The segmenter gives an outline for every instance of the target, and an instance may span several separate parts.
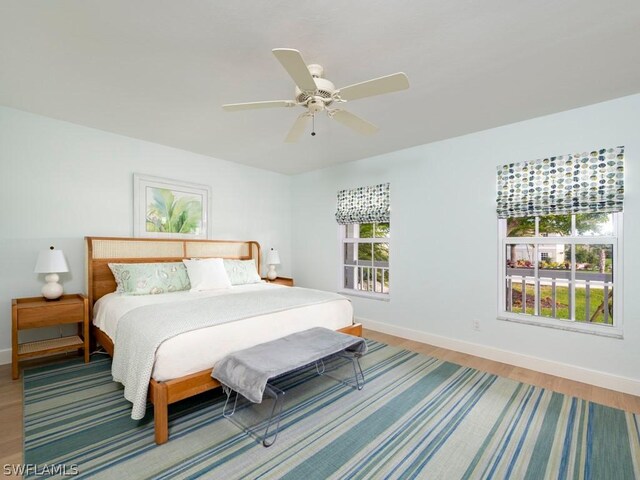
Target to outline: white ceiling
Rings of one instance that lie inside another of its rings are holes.
[[[636,0],[411,0],[367,0],[328,2],[304,0],[259,1],[149,0],[0,0],[0,104],[174,147],[289,174],[298,173],[640,92],[640,3]],[[348,103],[346,108],[381,127],[374,137],[361,136],[322,116],[316,122],[316,137],[305,135],[297,145],[282,143],[299,110],[291,108],[228,113],[220,109],[223,103],[287,99],[293,96],[292,82],[270,51],[277,46],[300,49],[307,63],[322,63],[326,76],[339,87],[403,70],[409,77],[410,90]]]

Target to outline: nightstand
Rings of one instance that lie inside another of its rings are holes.
[[[276,279],[272,280],[265,278],[263,279],[268,283],[272,283],[286,286],[293,287],[294,286],[294,282],[292,278],[282,277],[277,277]]]
[[[13,379],[19,378],[19,360],[39,356],[43,356],[83,349],[85,363],[89,363],[89,333],[88,298],[81,294],[69,294],[62,296],[59,300],[49,301],[42,297],[20,298],[12,300],[12,373]],[[72,323],[78,323],[78,334],[69,336],[29,342],[19,343],[19,331],[29,329],[55,326]]]

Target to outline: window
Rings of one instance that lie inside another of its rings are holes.
[[[607,335],[619,336],[621,332],[621,265],[622,213],[580,213],[564,215],[549,215],[500,219],[500,277],[501,293],[499,301],[500,317],[520,321],[538,323],[576,330],[598,332]]]
[[[389,299],[389,291],[390,201],[390,183],[361,187],[353,189],[339,190],[337,198],[337,210],[335,215],[340,234],[339,290],[345,293],[381,299]]]
[[[341,290],[348,293],[380,298],[388,298],[390,278],[389,265],[390,223],[369,223],[340,225],[340,238],[341,270],[340,278]]]
[[[547,157],[531,161],[505,164],[497,167],[496,190],[497,215],[499,220],[499,287],[498,308],[499,318],[617,337],[622,337],[622,214],[624,203],[624,145]]]

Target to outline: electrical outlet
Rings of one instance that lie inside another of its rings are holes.
[[[478,331],[480,331],[480,320],[476,319],[473,319],[472,324],[472,326],[473,330]]]

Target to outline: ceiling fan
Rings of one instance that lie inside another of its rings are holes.
[[[370,135],[378,132],[378,127],[351,113],[340,108],[335,108],[335,104],[407,89],[409,85],[407,76],[401,72],[355,84],[337,90],[332,82],[323,77],[323,67],[316,64],[306,65],[298,49],[278,48],[271,50],[293,80],[296,86],[294,100],[282,100],[229,104],[223,105],[224,111],[236,111],[256,109],[300,106],[306,109],[295,121],[285,140],[286,143],[295,143],[303,133],[308,122],[315,118],[315,114],[325,111],[329,117],[352,129],[361,134]],[[316,135],[314,131],[310,135]]]

